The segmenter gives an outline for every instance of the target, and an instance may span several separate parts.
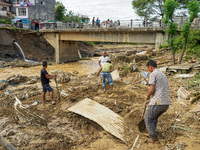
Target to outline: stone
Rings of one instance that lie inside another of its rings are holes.
[[[4,90],[8,85],[8,83],[6,82],[0,82],[0,90]]]
[[[74,75],[68,72],[64,72],[61,70],[57,70],[57,71],[50,73],[53,75],[57,75],[57,82],[60,83],[66,83],[70,81],[72,78],[73,76]]]
[[[13,131],[9,131],[11,132],[8,132],[7,136],[11,136],[15,135],[15,132]]]
[[[30,79],[26,76],[16,75],[14,75],[9,77],[5,80],[8,82],[8,83],[14,85],[12,84],[17,84],[26,82]]]

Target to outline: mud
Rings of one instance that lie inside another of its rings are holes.
[[[66,96],[61,95],[61,100],[59,103],[54,80],[50,83],[54,90],[54,99],[57,105],[51,105],[49,92],[46,96],[47,104],[43,105],[41,96],[42,90],[40,82],[37,78],[33,84],[29,83],[29,79],[34,79],[34,76],[39,76],[40,66],[24,68],[6,68],[1,70],[2,79],[6,80],[8,75],[12,76],[13,71],[18,73],[22,76],[17,76],[16,85],[14,86],[9,84],[6,88],[0,91],[0,100],[1,104],[0,115],[0,130],[2,135],[18,149],[70,149],[82,150],[95,149],[100,150],[104,149],[113,150],[118,150],[131,149],[135,139],[139,133],[140,137],[137,146],[139,145],[139,149],[147,150],[152,149],[164,149],[171,150],[180,147],[190,150],[199,148],[200,138],[199,134],[200,128],[199,129],[200,122],[198,113],[190,113],[189,110],[193,109],[197,104],[190,104],[188,100],[177,101],[177,91],[180,86],[187,87],[189,80],[173,79],[173,74],[167,76],[169,80],[171,97],[171,104],[169,110],[159,118],[157,130],[161,144],[156,145],[151,143],[149,138],[143,133],[139,132],[137,125],[143,110],[143,104],[145,100],[145,96],[149,87],[138,82],[142,79],[141,70],[147,71],[145,64],[152,56],[142,54],[148,58],[135,60],[138,56],[134,54],[127,56],[126,52],[120,55],[112,55],[113,63],[116,69],[120,68],[120,79],[114,82],[114,89],[110,90],[108,86],[106,92],[103,91],[100,77],[96,77],[95,73],[98,69],[97,59],[87,60],[74,63],[63,64],[59,65],[53,64],[48,67],[48,72],[53,72],[59,76],[59,72],[55,70],[63,70],[60,74],[61,81],[59,85],[59,91],[64,91],[70,95]],[[124,118],[127,126],[126,133],[126,137],[128,140],[128,146],[121,141],[104,130],[96,123],[86,118],[68,111],[69,107],[84,99],[89,98],[107,107]],[[26,116],[19,116],[14,108],[15,96],[19,98],[24,106],[29,106],[28,108],[19,111]],[[170,56],[168,52],[156,52],[155,57],[157,62],[162,61]],[[30,112],[43,117],[46,123],[39,123],[37,119],[30,116]],[[134,64],[139,68],[133,72],[126,68],[132,68]],[[62,82],[62,77],[66,78],[70,76],[70,80],[66,83]],[[171,62],[160,65],[158,67],[169,65]],[[192,92],[194,88],[190,88],[189,91]],[[121,75],[124,70],[126,74]],[[37,101],[37,105],[31,105],[35,103]],[[152,52],[152,48],[148,51]],[[67,74],[63,73],[67,71]]]

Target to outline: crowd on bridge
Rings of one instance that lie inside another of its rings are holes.
[[[120,27],[120,21],[119,20],[115,21],[108,19],[105,21],[105,20],[101,22],[99,19],[99,17],[97,17],[96,21],[94,16],[93,18],[92,21],[92,25],[93,29],[95,27],[99,28],[102,27]]]

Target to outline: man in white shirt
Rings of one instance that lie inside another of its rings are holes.
[[[104,50],[102,54],[103,55],[99,58],[99,62],[98,62],[100,67],[104,64],[108,62],[106,61],[110,61],[110,60],[108,56],[106,56],[106,52]]]

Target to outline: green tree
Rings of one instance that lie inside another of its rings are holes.
[[[175,56],[174,41],[174,35],[175,37],[177,30],[177,26],[179,25],[173,21],[174,15],[175,10],[178,8],[178,2],[175,2],[175,0],[166,0],[165,4],[164,5],[164,16],[163,20],[164,24],[168,27],[167,28],[165,32],[167,33],[169,40],[168,42],[170,43],[172,53],[173,57],[173,64],[175,64]]]
[[[66,12],[65,6],[60,2],[56,2],[55,13],[55,19],[59,21],[63,21],[65,16]]]
[[[184,45],[183,49],[179,62],[180,65],[182,61],[182,59],[183,58],[187,45],[188,37],[190,30],[191,24],[194,20],[194,19],[198,17],[198,13],[200,12],[199,6],[200,8],[200,3],[196,0],[193,0],[189,1],[189,2],[187,6],[189,14],[190,15],[188,20],[183,24],[181,32],[181,35],[184,39]]]
[[[65,17],[64,22],[72,23],[73,22],[80,23],[81,21],[81,17],[79,15],[75,15],[74,12],[73,13],[70,9],[69,13],[67,13]]]
[[[138,16],[146,18],[153,20],[158,19],[160,17],[164,18],[164,2],[165,4],[166,0],[133,0],[132,3],[133,8],[136,12],[138,15]],[[187,4],[189,0],[176,0],[174,1],[179,3],[179,13],[183,13],[184,14],[186,13],[185,8],[186,8],[186,4]]]

